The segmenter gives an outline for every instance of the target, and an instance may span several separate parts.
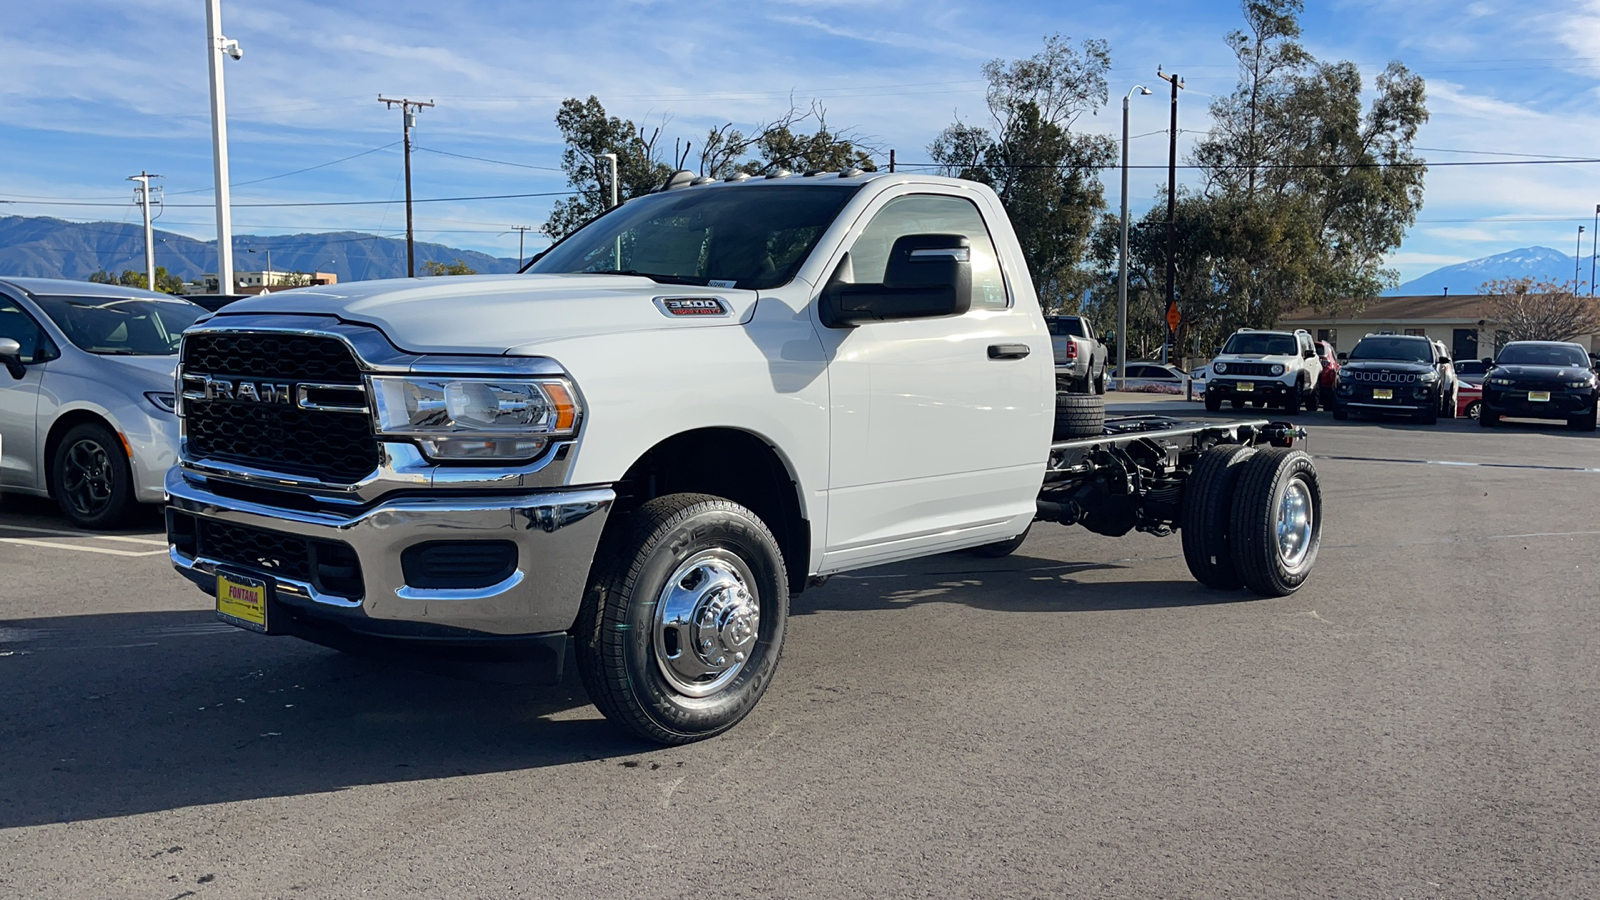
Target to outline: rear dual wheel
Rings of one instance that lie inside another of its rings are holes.
[[[1242,586],[1265,596],[1285,596],[1297,590],[1312,570],[1320,543],[1322,509],[1319,480],[1312,459],[1302,451],[1280,448],[1257,450],[1236,445],[1221,445],[1207,450],[1198,460],[1186,486],[1180,522],[1186,561],[1195,579],[1210,587],[1227,590]]]

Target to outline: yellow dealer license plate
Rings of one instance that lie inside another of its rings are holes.
[[[216,588],[216,610],[219,618],[234,625],[260,632],[267,632],[267,585],[263,580],[226,573],[218,573]]]
[[[1546,391],[1530,391],[1528,399],[1532,402],[1548,402],[1550,399],[1550,392]]]
[[[1393,399],[1393,389],[1382,389],[1380,388],[1373,391],[1373,398],[1381,400],[1389,400]]]
[[[1245,393],[1253,392],[1254,388],[1254,384],[1250,382],[1241,382],[1236,385],[1236,389],[1238,392]]]

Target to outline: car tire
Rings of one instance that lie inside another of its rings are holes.
[[[1347,408],[1336,403],[1331,408],[1333,419],[1337,421],[1344,421],[1349,419],[1349,412]]]
[[[1459,407],[1459,388],[1457,387],[1451,391],[1450,395],[1441,402],[1440,417],[1446,419],[1453,419],[1457,417],[1457,411]]]
[[[1302,402],[1302,396],[1298,384],[1291,388],[1288,398],[1284,402],[1283,408],[1286,415],[1297,415],[1301,412]]]
[[[1475,420],[1479,420],[1482,407],[1482,400],[1476,400],[1469,403],[1463,413],[1464,417]]]
[[[56,446],[51,463],[51,487],[58,506],[66,518],[80,528],[97,530],[114,528],[126,521],[136,504],[133,494],[131,467],[121,439],[106,425],[84,422],[69,429]]]
[[[1419,410],[1415,415],[1415,421],[1424,425],[1433,425],[1437,423],[1439,416],[1439,412],[1436,405],[1430,405],[1427,409]]]
[[[1243,584],[1233,557],[1230,538],[1233,498],[1245,462],[1255,453],[1255,449],[1235,444],[1222,444],[1210,448],[1201,454],[1185,483],[1179,526],[1186,564],[1197,581],[1210,588],[1221,590],[1239,589]]]
[[[1220,412],[1223,399],[1219,396],[1213,396],[1211,392],[1207,391],[1204,398],[1205,409],[1209,412]]]
[[[1304,583],[1314,564],[1320,544],[1322,509],[1319,479],[1312,458],[1301,450],[1271,447],[1257,452],[1244,463],[1232,506],[1230,536],[1234,564],[1245,586],[1258,594],[1277,597],[1292,594]]]
[[[1568,424],[1569,428],[1578,430],[1593,431],[1597,429],[1597,409],[1591,409],[1588,413],[1569,419]]]
[[[1478,422],[1481,427],[1487,428],[1491,428],[1498,425],[1501,417],[1499,413],[1493,412],[1485,405],[1482,405],[1478,417]]]
[[[1059,393],[1056,398],[1055,420],[1052,439],[1058,441],[1098,436],[1104,432],[1105,400],[1101,396],[1082,394]]]
[[[752,710],[771,682],[779,662],[789,606],[788,577],[776,538],[761,519],[743,506],[711,495],[684,493],[651,499],[610,529],[594,565],[574,629],[577,667],[590,698],[607,718],[647,740],[665,744],[683,744],[715,736],[733,727]],[[715,579],[715,589],[705,589],[706,579]]]
[[[1239,410],[1243,408],[1245,404],[1245,401],[1241,399],[1234,399],[1230,401],[1232,409]]]
[[[1020,534],[1010,539],[982,545],[968,549],[967,552],[977,557],[995,559],[1007,557],[1016,551],[1025,541],[1031,530],[1031,524]]]
[[[1103,367],[1095,381],[1093,394],[1104,396],[1107,391],[1107,376]]]
[[[1304,407],[1307,412],[1317,412],[1319,405],[1318,396],[1318,392],[1314,387],[1305,393],[1304,398]]]

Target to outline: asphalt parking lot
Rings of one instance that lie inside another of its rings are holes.
[[[1316,572],[1298,595],[1273,601],[1207,591],[1190,580],[1177,538],[1105,538],[1041,523],[1014,557],[996,561],[955,554],[844,576],[796,598],[779,678],[753,715],[726,737],[675,749],[641,744],[607,725],[585,698],[573,672],[555,689],[485,685],[411,672],[217,624],[208,599],[170,571],[156,515],[114,537],[74,535],[46,504],[5,498],[0,512],[0,896],[64,898],[623,897],[1580,897],[1600,895],[1600,588],[1600,439],[1556,426],[1334,422],[1324,413],[1303,416],[1323,480],[1327,526]]]

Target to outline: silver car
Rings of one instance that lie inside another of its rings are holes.
[[[165,473],[178,459],[178,423],[173,410],[174,377],[180,333],[207,311],[179,298],[135,288],[51,279],[0,278],[0,363],[8,372],[0,374],[0,491],[54,497],[66,517],[83,528],[108,528],[120,523],[137,503],[161,503]]]

